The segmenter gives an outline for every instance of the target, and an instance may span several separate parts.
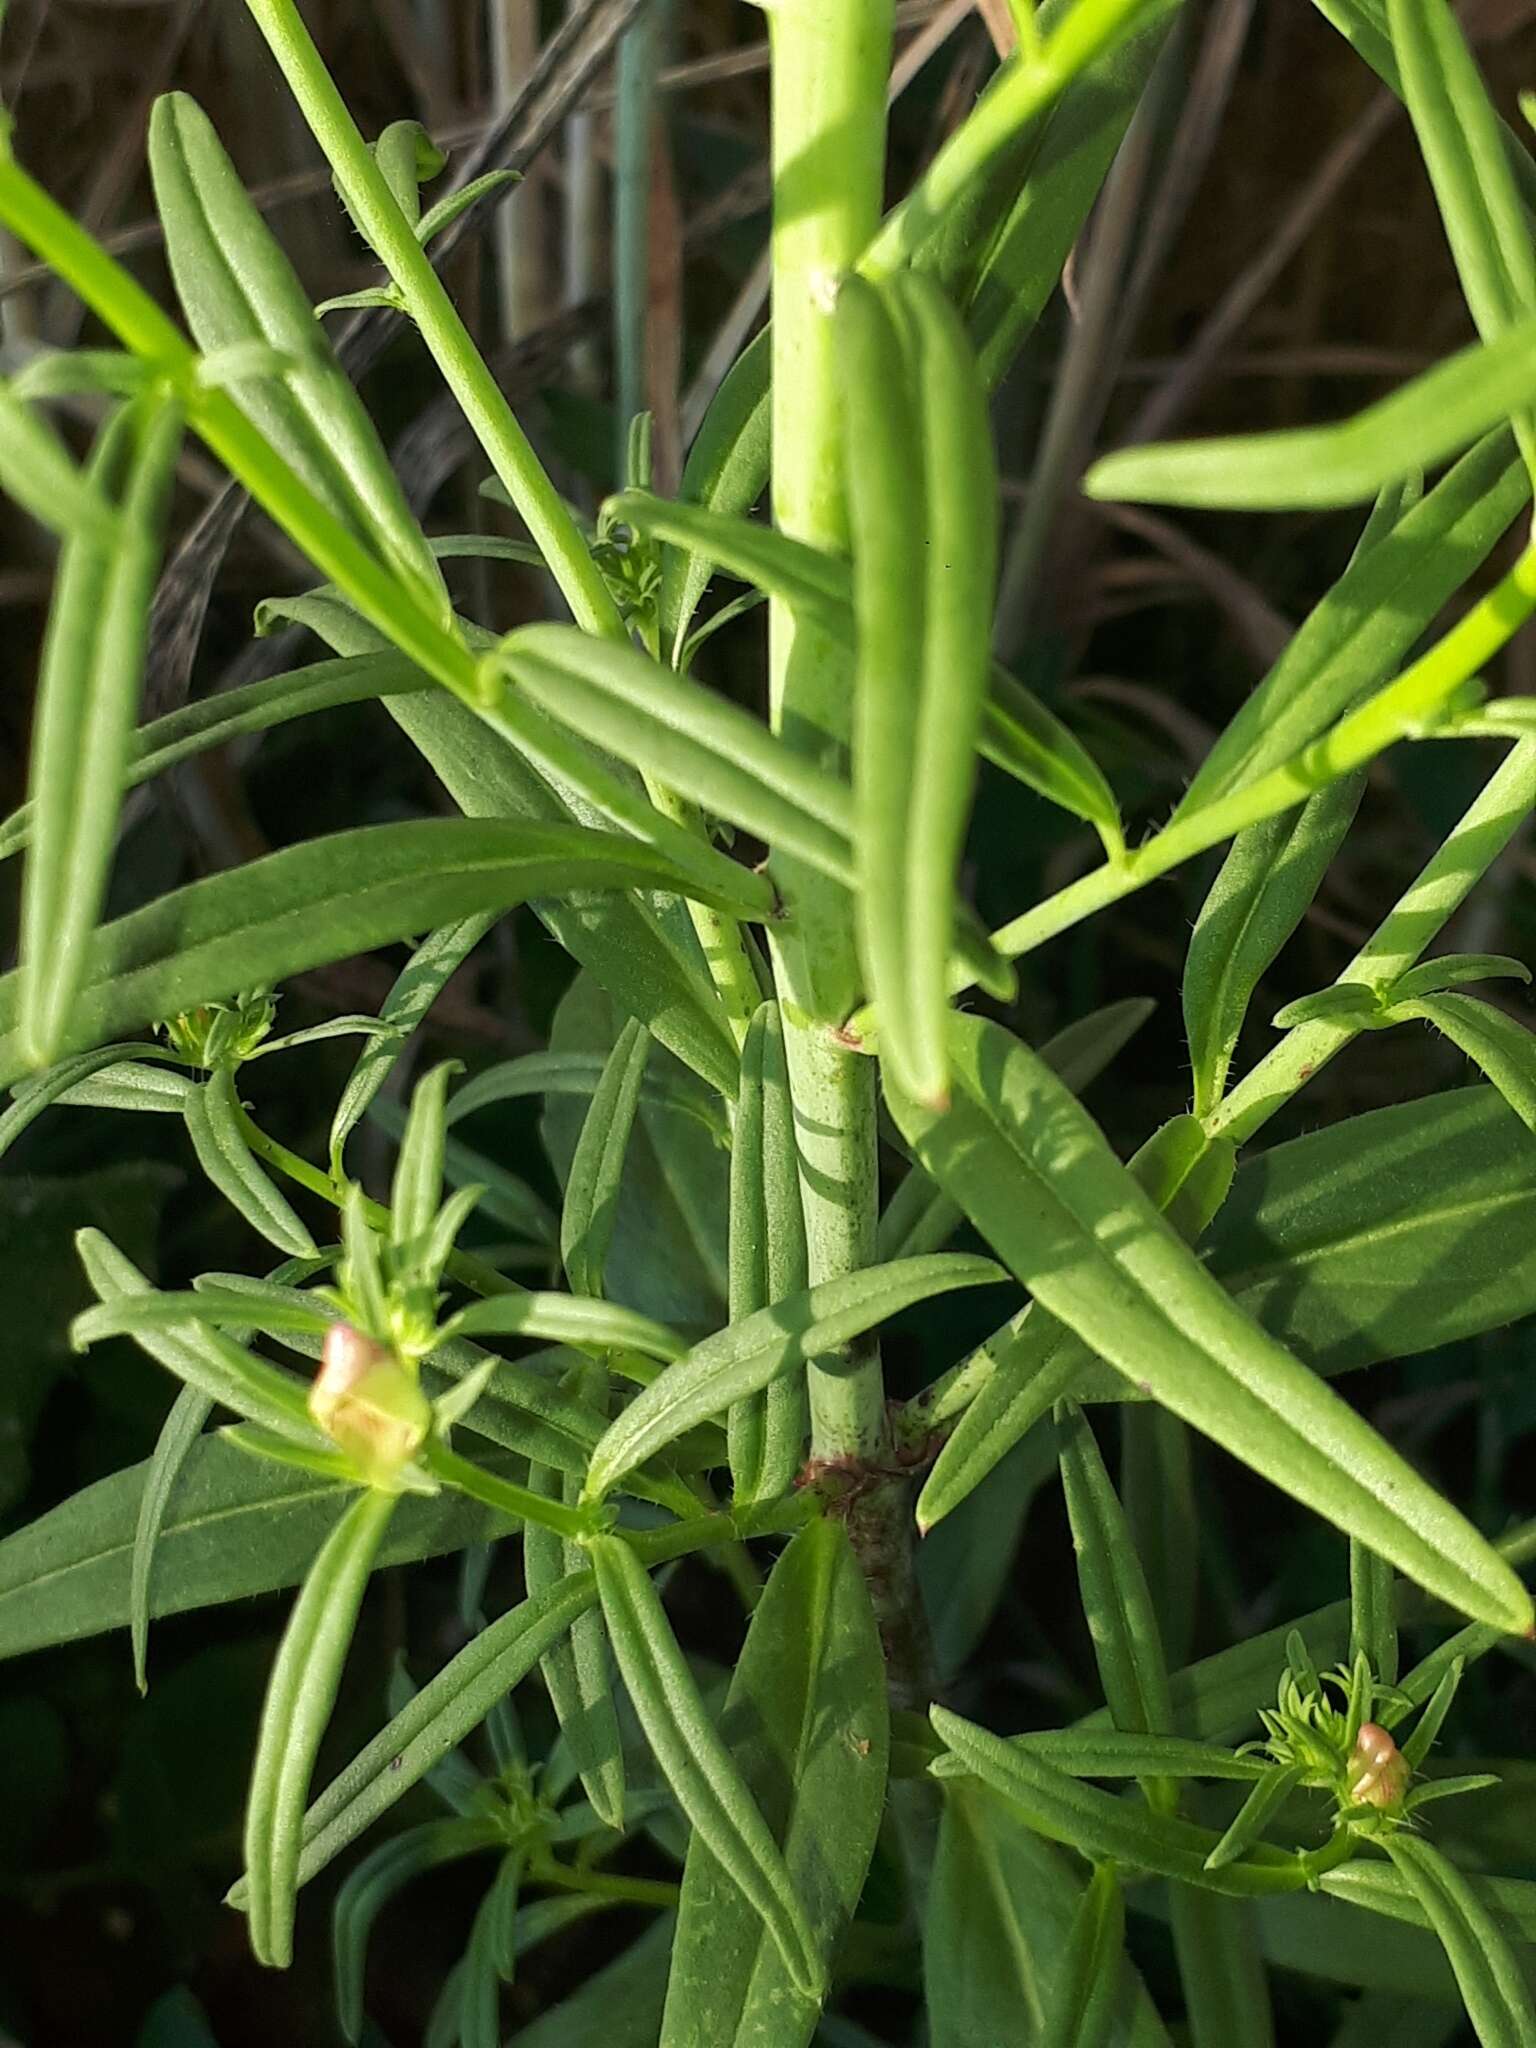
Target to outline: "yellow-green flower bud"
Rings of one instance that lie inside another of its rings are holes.
[[[327,1331],[319,1370],[309,1396],[309,1411],[318,1425],[352,1461],[361,1476],[374,1486],[393,1490],[430,1431],[432,1410],[415,1377],[391,1352],[348,1323],[338,1322]]]

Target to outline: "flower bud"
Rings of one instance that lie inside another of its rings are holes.
[[[432,1411],[415,1378],[392,1353],[349,1324],[338,1321],[326,1333],[320,1370],[310,1390],[309,1410],[317,1424],[353,1462],[361,1476],[375,1486],[391,1487],[425,1440],[432,1423]]]
[[[1390,1733],[1378,1724],[1369,1721],[1361,1726],[1349,1764],[1348,1786],[1352,1801],[1382,1808],[1397,1807],[1407,1791],[1411,1770]]]

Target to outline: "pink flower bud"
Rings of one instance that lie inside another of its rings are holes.
[[[1387,1808],[1399,1805],[1406,1791],[1412,1773],[1390,1733],[1378,1724],[1369,1721],[1360,1728],[1350,1761],[1348,1784],[1353,1802]]]
[[[431,1409],[415,1378],[390,1351],[347,1323],[337,1322],[326,1333],[320,1370],[310,1390],[309,1409],[315,1421],[372,1484],[388,1486],[411,1460],[431,1429]]]

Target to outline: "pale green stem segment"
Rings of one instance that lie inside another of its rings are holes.
[[[1414,965],[1536,807],[1536,739],[1520,741],[1509,753],[1447,839],[1354,959],[1342,971],[1339,980],[1383,989]],[[1206,1119],[1207,1132],[1245,1144],[1319,1069],[1353,1040],[1359,1028],[1346,1022],[1319,1020],[1292,1028]]]
[[[383,262],[465,416],[539,548],[579,625],[595,634],[624,638],[622,621],[601,574],[555,487],[542,467],[358,129],[291,0],[247,0],[249,8],[368,239]]]
[[[1286,764],[1176,821],[1119,864],[1099,868],[993,933],[993,945],[1006,958],[1018,957],[1210,847],[1295,804],[1369,760],[1400,738],[1431,733],[1452,709],[1454,696],[1536,610],[1536,548],[1528,548],[1498,585],[1416,663]]]
[[[893,24],[893,0],[777,0],[768,15],[773,57],[773,506],[776,526],[794,538],[841,553],[847,542],[832,315],[836,284],[873,238],[879,221],[884,161],[885,99]],[[857,973],[846,893],[808,873],[798,878],[799,943],[775,949],[775,967],[784,1015],[787,1061],[802,1168],[809,1278],[812,1284],[855,1270],[874,1256],[876,1205],[875,1067],[848,1052],[819,1020],[845,1016],[856,994]],[[775,731],[822,766],[843,767],[851,714],[846,653],[776,602],[770,607],[770,714]],[[878,1454],[887,1441],[883,1382],[872,1348],[854,1362],[828,1359],[809,1367],[813,1457],[862,1458]]]

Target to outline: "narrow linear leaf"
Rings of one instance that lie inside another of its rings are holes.
[[[1038,1057],[996,1025],[958,1016],[951,1026],[957,1105],[938,1116],[887,1090],[902,1133],[1040,1301],[1136,1384],[1287,1491],[1469,1615],[1520,1632],[1531,1625],[1531,1596],[1489,1544],[1330,1390],[1246,1318],[1209,1272],[1178,1240],[1113,1154],[1093,1121]]]
[[[601,1613],[594,1608],[577,1617],[568,1635],[545,1652],[540,1666],[559,1725],[594,1810],[607,1827],[624,1830],[626,1772],[613,1696],[613,1684],[606,1632]],[[530,1599],[552,1590],[562,1578],[584,1567],[580,1547],[530,1523],[524,1534],[524,1569]],[[579,1492],[580,1475],[559,1475],[530,1463],[529,1486],[573,1505]],[[584,1377],[579,1370],[567,1377],[573,1391],[580,1391]]]
[[[149,127],[149,166],[176,293],[199,347],[209,354],[251,341],[269,344],[287,363],[282,375],[242,380],[232,388],[239,407],[333,514],[370,542],[421,604],[441,620],[450,614],[441,576],[361,400],[342,370],[292,267],[242,185],[206,114],[188,94],[171,92],[155,100]]]
[[[666,671],[636,650],[559,625],[522,627],[499,644],[498,657],[519,692],[574,729],[691,800],[837,879],[850,878],[850,809],[847,790],[835,778],[802,758],[751,715],[693,680]]]
[[[650,1049],[649,1037],[640,1021],[631,1018],[622,1028],[590,1101],[566,1183],[560,1223],[561,1255],[570,1287],[576,1295],[598,1298],[603,1294],[603,1272],[616,1218],[619,1190]]]
[[[165,1061],[177,1064],[177,1056],[162,1046],[128,1042],[99,1048],[65,1059],[16,1090],[11,1106],[0,1117],[0,1157],[47,1107],[106,1070],[136,1061]],[[177,1093],[178,1107],[185,1092],[185,1084]]]
[[[129,1595],[130,1636],[136,1686],[142,1696],[148,1692],[147,1662],[153,1566],[157,1544],[174,1491],[193,1447],[197,1442],[215,1403],[194,1386],[182,1386],[167,1416],[147,1465],[134,1534]]]
[[[815,1949],[828,1972],[863,1889],[884,1810],[888,1738],[883,1657],[868,1592],[841,1526],[825,1519],[803,1528],[776,1563],[752,1619],[725,1703],[720,1729],[783,1857],[795,1895],[804,1907]],[[819,2003],[800,1994],[763,1921],[700,1831],[688,1845],[661,2048],[803,2048],[816,2026]]]
[[[259,983],[272,984],[312,968],[447,922],[539,897],[610,888],[654,887],[695,894],[696,884],[634,840],[573,826],[541,826],[465,820],[434,820],[368,827],[307,842],[188,885],[96,932],[63,1050],[71,1050]],[[17,1030],[19,985],[13,973],[0,979],[0,1086],[10,1086],[28,1070]],[[717,899],[719,906],[752,916],[750,901]]]
[[[1307,1887],[1310,1869],[1304,1859],[1258,1846],[1250,1860],[1210,1873],[1204,1861],[1216,1837],[1191,1823],[1115,1798],[1060,1772],[1023,1746],[1010,1744],[937,1705],[930,1715],[942,1740],[976,1776],[1009,1801],[1035,1831],[1097,1860],[1109,1860],[1235,1896],[1255,1896]]]
[[[198,1297],[160,1297],[140,1271],[100,1232],[89,1228],[77,1234],[76,1245],[87,1276],[102,1301],[75,1320],[70,1341],[81,1348],[108,1335],[127,1331],[152,1358],[210,1399],[304,1446],[322,1442],[308,1417],[305,1383],[285,1370],[259,1358],[200,1320]],[[246,1312],[244,1327],[254,1319]]]
[[[1102,2048],[1113,2028],[1124,1933],[1124,1900],[1112,1864],[1100,1864],[1079,1903],[1041,2036],[1042,2048]]]
[[[1359,503],[1410,471],[1431,469],[1529,406],[1536,395],[1536,375],[1531,361],[1536,319],[1528,316],[1493,341],[1462,350],[1386,398],[1339,424],[1242,437],[1220,437],[1122,450],[1097,462],[1083,481],[1086,493],[1097,499],[1237,510],[1319,509]]]
[[[1390,1567],[1356,1540],[1350,1540],[1350,1599],[1351,1605],[1350,1664],[1363,1653],[1375,1678],[1388,1687],[1396,1682],[1398,1667],[1398,1643],[1394,1584]]]
[[[617,1537],[594,1537],[589,1549],[617,1662],[658,1765],[695,1830],[766,1927],[781,1956],[790,1984],[804,1998],[818,2003],[825,1994],[826,1976],[817,1941],[779,1848],[705,1708],[689,1666],[675,1640],[650,1577],[630,1547]]]
[[[630,1470],[700,1421],[728,1410],[734,1402],[769,1385],[778,1375],[833,1352],[903,1308],[955,1289],[994,1283],[1002,1276],[993,1261],[960,1254],[935,1254],[830,1280],[761,1310],[697,1345],[673,1363],[616,1418],[593,1455],[583,1499],[599,1500]]]
[[[568,1577],[543,1596],[523,1602],[481,1632],[413,1696],[409,1702],[323,1791],[304,1816],[296,1883],[303,1886],[452,1751],[530,1671],[544,1653],[597,1598],[596,1582],[589,1571]],[[230,1895],[231,1904],[243,1905],[248,1895],[244,1880]]]
[[[1536,1037],[1504,1013],[1477,999],[1444,992],[1392,1004],[1392,1014],[1398,1019],[1421,1018],[1451,1040],[1485,1075],[1527,1127],[1536,1133]]]
[[[1302,1782],[1306,1774],[1304,1765],[1270,1769],[1258,1781],[1237,1814],[1207,1858],[1207,1869],[1218,1870],[1243,1857],[1262,1836],[1265,1828],[1289,1796]]]
[[[307,1574],[280,1645],[264,1701],[246,1813],[244,1844],[249,1886],[247,1914],[253,1952],[270,1967],[287,1967],[290,1960],[304,1805],[321,1737],[329,1720],[363,1593],[397,1497],[369,1489],[359,1496],[338,1522]]]
[[[125,792],[204,752],[243,737],[259,734],[289,721],[332,708],[397,695],[433,691],[438,687],[405,657],[391,650],[347,660],[327,661],[216,693],[139,728],[130,738],[122,786]],[[8,858],[30,843],[36,807],[27,801],[0,823],[0,859]]]
[[[1400,1829],[1386,1836],[1382,1845],[1447,1952],[1470,2019],[1483,2048],[1526,2048],[1536,2037],[1536,2011],[1526,1979],[1499,1924],[1471,1884],[1447,1857],[1421,1837]]]
[[[198,1161],[209,1181],[258,1233],[290,1257],[310,1257],[316,1253],[315,1241],[291,1205],[254,1158],[244,1135],[233,1069],[221,1068],[187,1097],[185,1121]]]
[[[1076,1405],[1065,1402],[1058,1412],[1059,1456],[1083,1609],[1110,1712],[1117,1729],[1137,1733],[1167,1733],[1172,1725],[1163,1651],[1145,1577],[1131,1541],[1128,1525],[1089,1425]]]
[[[160,400],[134,401],[114,414],[102,431],[88,472],[93,486],[121,507],[114,540],[107,545],[78,532],[63,547],[42,657],[29,777],[35,806],[22,892],[20,1035],[31,1066],[47,1066],[65,1049],[74,1007],[88,975],[89,943],[105,898],[143,664],[149,604],[182,424],[180,410]]]
[[[368,1945],[375,1920],[393,1896],[415,1877],[496,1845],[499,1833],[494,1819],[453,1819],[428,1822],[380,1845],[350,1873],[337,1894],[332,1919],[335,1989],[338,2023],[349,2044],[359,2041],[364,2022],[364,1980]]]

